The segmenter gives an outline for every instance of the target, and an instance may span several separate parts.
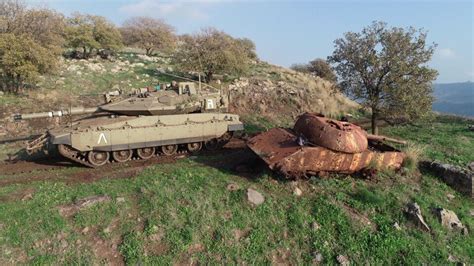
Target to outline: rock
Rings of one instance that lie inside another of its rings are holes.
[[[67,217],[71,216],[78,212],[80,210],[89,207],[98,203],[103,202],[109,201],[112,199],[108,196],[92,196],[77,200],[74,204],[59,206],[59,211],[62,216]]]
[[[474,171],[474,161],[472,162],[470,162],[467,167],[469,167],[467,168],[471,171]]]
[[[461,222],[457,216],[453,211],[441,208],[436,208],[435,210],[434,208],[434,213],[437,217],[441,224],[446,228],[450,230],[458,230],[462,232],[463,234],[467,234],[467,229]]]
[[[399,226],[398,222],[395,222],[393,225],[393,226],[396,230],[400,231],[401,229],[400,224]]]
[[[256,206],[257,206],[263,203],[264,201],[265,200],[263,195],[257,191],[253,189],[249,188],[247,191],[247,199],[248,201]]]
[[[33,199],[33,193],[28,193],[24,195],[21,200],[24,201],[30,200]]]
[[[83,228],[82,232],[81,230],[82,234],[87,234],[89,231],[90,230],[89,227],[84,227],[86,228]]]
[[[240,189],[239,185],[234,183],[231,183],[227,185],[227,190],[231,191],[235,191],[239,189]]]
[[[0,91],[0,96],[3,96],[4,94],[4,92],[2,91]]]
[[[430,228],[429,227],[424,220],[422,214],[421,215],[421,210],[418,204],[416,203],[408,203],[405,209],[405,212],[410,219],[418,226],[423,230],[430,232]]]
[[[470,210],[470,215],[473,216],[474,216],[474,209]]]
[[[474,125],[468,125],[468,130],[473,131],[474,131]]]
[[[346,266],[350,264],[349,260],[346,256],[342,255],[338,255],[336,259],[337,259],[337,262],[341,265]]]
[[[452,194],[448,194],[445,196],[449,199],[447,200],[452,200],[456,197]]]
[[[55,84],[58,85],[64,85],[65,84],[64,80],[61,79],[57,79],[59,80],[56,80]]]
[[[315,252],[313,260],[314,263],[318,264],[322,262],[323,261],[323,257],[321,253],[319,253]]]
[[[311,225],[313,231],[316,231],[320,229],[321,228],[320,224],[316,223],[318,222],[313,222]]]
[[[470,197],[474,197],[474,183],[473,181],[474,171],[473,171],[456,166],[448,164],[444,164],[437,162],[421,161],[419,166],[425,169],[440,177],[443,181],[454,189]]]
[[[295,187],[293,191],[293,194],[297,196],[301,196],[302,194],[301,188],[300,190],[298,187]]]
[[[117,197],[116,200],[117,203],[121,203],[125,202],[125,198],[123,197]]]

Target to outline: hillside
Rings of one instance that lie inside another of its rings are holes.
[[[8,118],[17,113],[22,113],[57,110],[81,105],[92,106],[102,103],[101,93],[113,90],[120,89],[127,93],[135,89],[155,85],[159,82],[169,82],[180,79],[170,75],[189,76],[185,73],[180,73],[170,62],[169,58],[151,57],[134,53],[122,53],[113,61],[97,59],[91,60],[63,60],[61,70],[55,75],[45,76],[36,84],[34,89],[29,90],[20,97],[9,95],[0,96],[0,116],[5,119],[7,135],[24,135],[30,132],[37,132],[47,127],[41,121],[25,122],[17,124],[9,123]],[[221,78],[220,84],[214,83],[213,86],[222,89],[224,93],[231,91],[231,111],[241,115],[244,121],[252,124],[262,120],[270,120],[278,124],[286,124],[293,120],[295,116],[304,111],[321,112],[328,116],[336,117],[355,110],[357,105],[342,95],[331,91],[332,84],[326,80],[312,78],[304,74],[263,62],[259,62],[252,65],[248,73],[241,77],[225,75]],[[49,120],[50,124],[56,121]]]
[[[97,169],[89,169],[52,156],[33,161],[3,162],[8,153],[15,154],[24,144],[20,142],[0,144],[0,265],[23,264],[47,265],[68,264],[158,265],[235,264],[314,264],[428,264],[473,263],[474,202],[445,184],[437,177],[428,172],[405,168],[400,171],[380,171],[371,177],[340,174],[290,181],[273,172],[245,147],[245,141],[235,139],[219,151],[171,157],[156,157],[146,161],[131,161],[120,164],[109,164]],[[180,74],[166,58],[153,58],[125,52],[115,61],[65,60],[58,75],[44,76],[35,89],[26,92],[20,97],[9,95],[0,95],[0,110],[7,137],[18,137],[31,132],[41,132],[58,122],[54,120],[12,123],[8,119],[12,113],[54,110],[73,105],[93,105],[101,102],[101,97],[95,94],[119,88],[125,91],[174,79],[162,73]],[[298,113],[306,111],[322,112],[335,118],[350,111],[357,119],[358,105],[333,91],[329,82],[265,63],[254,63],[246,76],[223,76],[214,85],[230,92],[232,100],[232,111],[240,114],[249,133],[280,125],[289,125]],[[380,133],[409,141],[409,145],[398,148],[418,151],[420,159],[437,160],[464,167],[474,160],[474,132],[468,130],[471,120],[445,116],[436,116],[432,119],[414,124],[382,127]],[[453,210],[469,231],[468,235],[444,227],[433,212],[437,207]],[[418,202],[430,232],[425,232],[403,213],[408,202]],[[249,201],[249,194],[253,189],[263,197],[263,202],[258,206]]]
[[[448,113],[466,116],[474,117],[474,82],[464,82],[462,83],[454,83],[438,84],[434,84],[434,95],[436,99],[433,105],[433,110],[444,113]]]

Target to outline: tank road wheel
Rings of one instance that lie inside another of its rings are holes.
[[[215,150],[219,148],[219,140],[215,138],[214,138],[210,140],[209,140],[204,143],[204,145],[206,148],[206,149],[211,151]]]
[[[88,152],[87,158],[89,162],[90,163],[94,166],[101,166],[105,164],[106,164],[110,157],[108,152],[98,151],[92,151]]]
[[[121,150],[119,151],[113,151],[112,153],[112,157],[115,161],[120,163],[125,162],[131,159],[132,155],[132,151],[130,150]]]
[[[137,149],[137,154],[140,159],[146,160],[152,158],[155,153],[155,148],[153,147],[144,147],[146,148],[141,148]]]
[[[193,143],[188,143],[187,146],[187,150],[192,153],[196,153],[200,151],[202,148],[202,142],[195,142]]]
[[[168,156],[172,155],[176,153],[178,149],[178,146],[176,145],[163,145],[165,146],[161,146],[161,150],[163,154]]]

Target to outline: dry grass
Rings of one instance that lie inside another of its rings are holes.
[[[426,149],[426,146],[418,144],[412,143],[414,142],[409,142],[404,150],[406,157],[403,163],[403,167],[407,168],[408,170],[412,172],[417,170],[418,163],[420,160]]]

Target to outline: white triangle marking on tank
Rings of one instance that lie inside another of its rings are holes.
[[[107,140],[104,133],[100,133],[99,139],[97,143],[98,144],[100,144],[102,140],[103,139],[106,145],[107,144],[108,144]]]

